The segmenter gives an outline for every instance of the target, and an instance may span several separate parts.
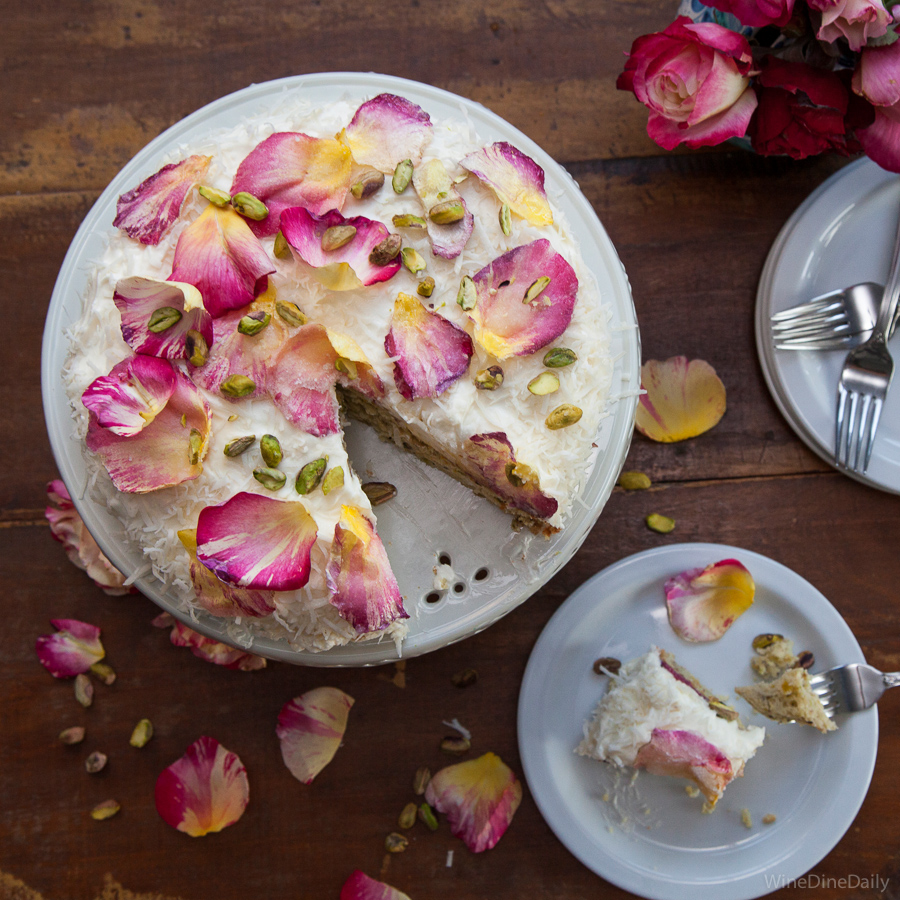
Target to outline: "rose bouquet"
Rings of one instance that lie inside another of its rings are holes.
[[[665,149],[713,145],[735,139],[763,155],[783,154],[799,159],[825,152],[847,155],[863,152],[885,169],[900,173],[900,0],[704,0],[682,0],[677,19],[663,31],[637,38],[616,87],[631,91],[650,111],[647,134]]]

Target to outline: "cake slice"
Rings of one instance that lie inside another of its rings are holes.
[[[823,733],[836,730],[837,726],[827,715],[821,702],[811,688],[809,676],[806,670],[800,667],[794,667],[786,670],[774,680],[736,688],[736,693],[744,699],[759,713],[775,721],[784,723],[797,722],[813,726]]]

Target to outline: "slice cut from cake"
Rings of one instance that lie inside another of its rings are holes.
[[[805,669],[798,667],[788,669],[774,680],[736,688],[736,693],[744,699],[758,712],[774,721],[783,723],[796,722],[813,726],[823,733],[836,730],[837,726],[827,715],[821,702],[811,688],[809,676]]]

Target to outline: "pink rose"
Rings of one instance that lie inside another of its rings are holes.
[[[744,135],[757,102],[749,83],[752,56],[749,44],[742,35],[712,23],[693,24],[688,17],[680,17],[662,32],[641,36],[634,43],[624,70],[617,80],[617,88],[631,91],[651,112],[648,122],[648,135],[665,149],[672,149],[682,142],[691,148],[721,143],[729,138]]]
[[[822,41],[833,42],[845,36],[852,51],[859,51],[869,38],[879,37],[885,34],[892,21],[892,16],[884,7],[882,0],[808,0],[808,5],[822,13],[822,22],[816,36]]]
[[[860,56],[858,65],[853,74],[852,83],[852,90],[876,106],[893,106],[900,101],[900,40],[888,46],[864,48]]]
[[[794,0],[705,0],[705,5],[733,15],[743,24],[754,27],[775,24],[781,27],[788,23],[793,14]]]
[[[883,106],[875,107],[875,120],[868,128],[857,130],[856,135],[866,155],[883,168],[892,172],[900,173],[900,102],[889,107]]]

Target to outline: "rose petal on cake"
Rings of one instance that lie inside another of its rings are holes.
[[[703,360],[689,360],[684,356],[677,356],[664,361],[650,360],[643,364],[641,373],[642,387],[646,393],[640,396],[634,426],[647,437],[658,442],[673,442],[687,439],[701,434],[715,426],[723,416],[726,408],[726,389],[711,365]]]
[[[122,320],[121,327],[123,338],[135,353],[169,359],[185,358],[187,333],[191,330],[199,332],[209,346],[213,343],[213,320],[203,306],[201,294],[192,284],[167,281],[161,281],[140,277],[131,277],[117,281],[113,298]],[[150,328],[155,312],[164,309],[175,310],[181,315],[176,322],[160,331]]]
[[[383,383],[359,345],[351,337],[326,328],[327,337],[336,355],[334,364],[339,373],[338,383],[349,386],[375,399],[384,397],[385,391]]]
[[[202,461],[207,451],[211,429],[210,407],[196,386],[169,362],[152,357],[135,357],[134,361],[150,362],[169,367],[175,374],[175,388],[165,406],[148,425],[132,437],[121,436],[100,425],[95,414],[91,412],[85,446],[98,455],[117,489],[129,493],[146,493],[194,479],[202,472]]]
[[[382,267],[374,264],[368,259],[372,250],[389,236],[388,229],[380,222],[360,216],[346,218],[336,210],[330,210],[319,216],[301,207],[285,209],[281,217],[281,231],[288,243],[305,264],[311,267],[313,276],[326,288],[336,291],[346,291],[388,280],[394,276],[401,266],[399,255]],[[330,228],[342,226],[354,227],[357,233],[349,242],[334,250],[324,250],[322,246],[323,235]]]
[[[339,689],[332,687],[315,688],[292,700],[283,706],[278,716],[276,733],[280,743],[283,760],[293,776],[303,783],[310,784],[332,759],[341,743],[346,729],[349,712],[354,703],[354,699]]]
[[[404,608],[401,595],[382,542],[370,520],[354,507],[343,505],[339,522],[335,526],[334,537],[325,574],[331,602],[343,618],[351,624],[359,634],[380,631],[397,619],[409,617]]]
[[[200,634],[172,617],[168,620],[161,621],[166,613],[152,621],[158,627],[172,627],[170,634],[170,641],[174,646],[190,648],[196,657],[231,670],[254,671],[266,668],[266,659],[238,648],[233,647]]]
[[[337,137],[350,148],[355,162],[372,166],[385,174],[392,173],[401,161],[409,158],[415,166],[420,162],[423,152],[432,139],[433,128],[430,117],[421,107],[402,97],[387,93],[383,93],[363,103],[357,110],[348,126]]]
[[[264,220],[249,223],[251,228],[258,236],[274,235],[279,229],[282,212],[289,207],[303,207],[317,215],[342,208],[350,187],[352,158],[349,148],[337,140],[316,138],[300,133],[282,132],[273,134],[260,143],[240,164],[234,178],[231,193],[248,192],[265,204],[270,212]]]
[[[245,767],[238,756],[210,737],[202,736],[190,746],[184,755],[169,766],[158,777],[155,788],[155,802],[158,813],[167,824],[194,837],[220,831],[241,819],[249,801],[249,784]]]
[[[303,587],[309,579],[311,551],[317,535],[316,523],[299,501],[286,501],[242,491],[221,505],[205,507],[199,514],[197,531],[197,558],[221,580],[240,587],[280,591],[295,590]]]
[[[434,159],[426,162],[416,168],[413,177],[413,186],[426,211],[427,231],[434,255],[448,259],[454,259],[462,252],[474,228],[474,217],[467,207],[464,200],[456,189],[451,178],[444,165],[440,160]],[[462,205],[464,212],[463,218],[450,224],[436,224],[428,215],[437,204],[450,200],[458,200]]]
[[[193,155],[179,162],[167,165],[141,183],[138,187],[120,196],[117,202],[117,214],[112,224],[143,244],[156,245],[177,218],[188,191],[206,175],[212,157]]]
[[[402,396],[408,400],[425,397],[433,398],[442,393],[467,371],[473,352],[472,341],[468,334],[438,314],[429,310],[415,297],[400,292],[394,304],[389,332],[384,341],[385,350],[389,357],[397,357],[394,367],[394,380]]]
[[[411,900],[408,896],[395,888],[383,882],[378,881],[368,876],[360,870],[355,870],[343,885],[339,900]]]
[[[467,468],[478,481],[487,485],[512,508],[519,509],[538,518],[548,519],[554,515],[558,507],[557,500],[541,492],[538,474],[527,465],[517,462],[514,449],[504,431],[472,435],[462,449]]]
[[[105,651],[100,640],[100,627],[74,619],[55,619],[50,622],[57,630],[54,634],[38,636],[35,646],[39,661],[55,678],[72,678],[79,674],[89,671],[91,666],[104,658]]]
[[[169,362],[152,357],[134,356],[115,365],[108,375],[97,378],[86,388],[82,396],[82,402],[91,413],[98,426],[122,437],[133,437],[153,422],[166,405],[175,390],[177,372]]]
[[[253,617],[264,617],[275,611],[274,592],[237,588],[220,580],[215,574],[197,559],[197,547],[196,530],[180,530],[177,535],[190,557],[190,576],[200,606],[212,615],[226,617],[244,616]]]
[[[726,559],[703,568],[686,570],[667,580],[664,587],[670,624],[680,637],[693,642],[707,642],[719,639],[740,615],[754,603],[755,583],[749,571],[736,559]]]
[[[475,324],[475,339],[490,353],[499,359],[533,353],[552,342],[564,332],[571,320],[577,296],[578,280],[573,268],[544,238],[508,251],[480,270],[473,278],[477,294],[476,306],[467,314]],[[550,278],[549,282],[530,302],[525,302],[526,292],[542,278]]]
[[[463,840],[470,850],[477,853],[493,848],[509,826],[522,797],[522,786],[512,771],[496,754],[489,752],[478,758],[440,769],[431,779],[425,793],[426,802],[447,816],[452,833]]]
[[[87,573],[98,587],[110,596],[118,596],[134,592],[134,588],[125,587],[126,578],[105,556],[88,530],[72,502],[68,490],[62,481],[57,479],[48,484],[47,493],[50,500],[55,506],[48,505],[45,509],[45,516],[48,520],[53,537],[62,543],[69,560],[77,567]]]
[[[205,308],[215,319],[230,310],[238,309],[250,303],[267,288],[267,276],[275,272],[275,268],[266,252],[244,219],[230,207],[221,208],[210,203],[200,216],[183,231],[176,246],[170,281],[190,283],[199,289]]]
[[[465,156],[460,164],[492,188],[501,202],[507,204],[511,210],[534,226],[544,226],[553,224],[553,216],[544,186],[545,173],[543,169],[532,159],[507,142],[498,142]]]

